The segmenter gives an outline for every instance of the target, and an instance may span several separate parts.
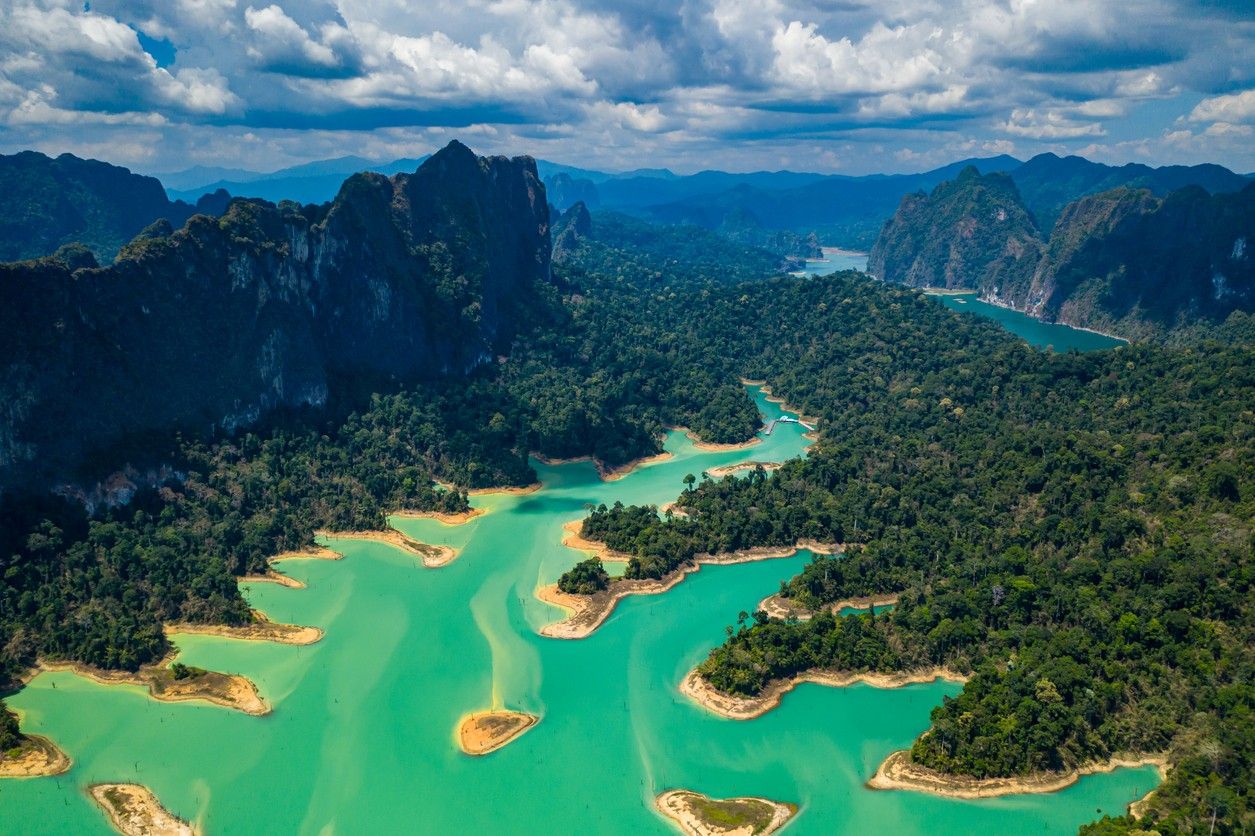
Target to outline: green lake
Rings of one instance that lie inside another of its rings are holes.
[[[1065,352],[1070,350],[1087,351],[1110,348],[1125,344],[1124,340],[1065,325],[1044,322],[1021,312],[991,304],[980,300],[976,293],[960,293],[934,294],[936,298],[946,307],[957,312],[977,314],[995,320],[1007,330],[1038,348],[1051,348],[1056,351]]]
[[[672,832],[651,806],[656,792],[685,787],[715,796],[758,795],[801,804],[789,833],[1067,834],[1105,812],[1118,813],[1158,782],[1150,767],[1088,777],[1061,793],[980,801],[947,800],[915,793],[870,791],[863,786],[881,760],[926,729],[930,709],[959,686],[939,683],[889,690],[802,685],[766,716],[746,723],[721,719],[694,706],[676,690],[684,674],[723,639],[724,627],[801,568],[810,555],[723,567],[705,567],[663,595],[629,598],[593,636],[577,642],[542,638],[535,631],[562,614],[533,595],[581,557],[560,544],[562,523],[582,517],[587,502],[661,503],[676,498],[686,473],[744,460],[779,460],[804,451],[800,427],[784,424],[757,446],[739,452],[699,453],[685,436],[673,432],[666,443],[674,458],[638,470],[622,480],[602,483],[590,463],[537,468],[545,489],[529,495],[491,495],[474,498],[490,512],[456,528],[429,520],[397,521],[414,538],[461,547],[458,560],[434,571],[384,544],[343,541],[344,561],[286,561],[281,570],[308,583],[305,590],[256,583],[247,589],[248,600],[276,620],[323,627],[327,636],[316,645],[299,647],[207,637],[180,637],[182,662],[250,676],[274,707],[273,715],[254,717],[205,704],[156,702],[138,688],[99,685],[70,673],[43,674],[10,699],[29,731],[51,736],[74,760],[72,771],[60,777],[0,780],[0,832],[16,834],[109,833],[106,821],[84,792],[94,782],[136,782],[149,786],[166,807],[215,834],[440,833],[631,834]],[[454,739],[461,715],[496,705],[536,713],[542,722],[503,749],[480,759],[462,754]],[[774,418],[781,410],[757,395],[763,413]]]

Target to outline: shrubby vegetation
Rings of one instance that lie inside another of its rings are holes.
[[[4,703],[0,700],[0,757],[3,757],[6,752],[16,747],[21,743],[22,739],[19,729],[17,717],[5,707]]]

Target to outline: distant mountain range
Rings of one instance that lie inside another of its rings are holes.
[[[662,168],[609,173],[541,160],[536,164],[553,204],[561,212],[580,202],[590,208],[624,212],[657,222],[699,225],[745,241],[769,241],[778,230],[805,235],[815,232],[822,243],[867,248],[873,243],[883,223],[892,216],[904,194],[931,189],[971,166],[983,173],[1010,173],[1039,228],[1049,230],[1063,207],[1074,199],[1120,186],[1146,188],[1158,196],[1187,185],[1199,185],[1213,193],[1238,191],[1250,180],[1218,165],[1151,167],[1138,164],[1111,166],[1079,158],[1042,154],[1025,162],[1007,155],[963,160],[925,172],[912,174],[852,176],[787,171],[736,173],[709,170],[683,176]],[[413,170],[422,158],[377,163],[358,157],[343,157],[265,173],[199,168],[159,175],[173,199],[192,200],[220,188],[234,195],[319,204],[333,199],[343,178],[357,171],[375,171],[386,175]]]
[[[348,156],[304,164],[267,173],[228,169],[199,167],[178,172],[156,175],[165,186],[172,200],[195,201],[205,194],[223,190],[234,196],[265,199],[275,203],[290,199],[299,203],[324,203],[334,199],[343,181],[354,173],[373,172],[388,176],[415,171],[428,155],[423,155],[416,158],[405,158],[382,163],[355,156]]]
[[[1135,338],[1164,338],[1222,322],[1231,312],[1255,309],[1255,184],[1215,166],[1161,169],[1127,166],[1102,172],[1076,162],[1054,159],[1077,173],[1073,180],[1047,178],[1043,172],[1052,161],[1042,160],[1025,180],[1031,190],[1029,199],[1017,187],[1016,172],[983,174],[973,167],[930,192],[905,195],[894,217],[886,223],[871,252],[867,271],[885,280],[913,286],[976,290],[986,299],[1044,319],[1108,331]],[[1055,213],[1046,211],[1071,192],[1111,182],[1118,174],[1131,184],[1073,198]],[[1205,178],[1220,186],[1244,184],[1242,190],[1213,193],[1194,183],[1161,195],[1172,184]],[[1040,216],[1058,218],[1046,229],[1038,222],[1030,200],[1036,200]]]

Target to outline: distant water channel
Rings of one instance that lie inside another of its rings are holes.
[[[969,313],[987,317],[997,322],[1007,330],[1038,348],[1052,348],[1056,351],[1065,352],[1070,350],[1087,351],[1111,348],[1124,344],[1124,340],[1060,324],[1046,323],[1020,312],[981,301],[976,292],[957,294],[939,294],[935,297],[947,308],[962,313]]]
[[[846,270],[867,271],[868,253],[846,250],[841,248],[823,247],[823,257],[819,259],[807,259],[805,267],[792,275],[800,276],[822,276]]]
[[[97,781],[147,784],[168,808],[214,834],[497,834],[667,834],[671,827],[652,810],[655,793],[685,787],[718,797],[758,795],[801,805],[790,834],[1067,834],[1105,812],[1115,814],[1157,784],[1151,767],[1090,776],[1060,793],[978,801],[947,800],[917,793],[871,791],[863,785],[886,755],[906,746],[927,727],[930,710],[959,686],[939,683],[898,689],[799,687],[777,709],[754,721],[736,722],[709,715],[676,691],[684,674],[724,638],[724,627],[804,566],[810,555],[700,570],[664,595],[630,598],[589,638],[578,641],[544,639],[535,631],[562,615],[532,595],[581,557],[560,544],[562,524],[582,517],[588,503],[664,503],[682,491],[684,474],[747,460],[779,460],[802,454],[807,443],[796,424],[781,424],[763,443],[742,451],[702,453],[681,433],[666,440],[673,459],[640,469],[620,481],[602,483],[590,463],[537,467],[545,488],[535,494],[475,497],[490,512],[456,528],[430,520],[396,521],[409,536],[462,549],[459,559],[443,569],[424,569],[410,556],[378,542],[336,542],[344,561],[288,561],[281,569],[309,585],[305,590],[253,583],[245,591],[250,602],[276,620],[322,627],[327,635],[316,645],[297,647],[202,636],[180,636],[181,662],[250,676],[274,707],[272,716],[254,717],[204,704],[155,702],[138,688],[99,685],[70,673],[43,673],[10,699],[29,731],[50,736],[75,760],[71,772],[59,777],[0,781],[0,834],[104,834],[110,831],[84,790]],[[480,759],[462,754],[453,735],[462,714],[495,706],[538,713],[540,724],[501,750]],[[757,403],[769,418],[782,414],[758,392]]]

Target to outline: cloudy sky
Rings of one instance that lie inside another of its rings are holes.
[[[0,0],[0,152],[28,148],[96,157],[151,173],[202,164],[265,170],[349,153],[383,160],[424,153],[457,136],[481,152],[529,153],[560,162],[615,169],[665,165],[677,170],[785,168],[855,173],[920,170],[960,158],[993,154],[1076,153],[1107,162],[1187,163],[1215,161],[1244,172],[1255,170],[1255,0],[496,0],[28,0]]]

